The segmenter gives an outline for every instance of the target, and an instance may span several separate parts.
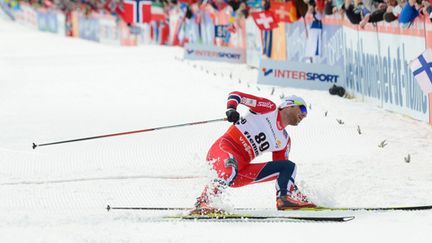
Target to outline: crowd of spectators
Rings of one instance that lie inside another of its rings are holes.
[[[29,4],[37,8],[40,7],[49,8],[53,8],[58,9],[66,13],[76,10],[83,12],[87,14],[94,12],[107,12],[113,14],[115,14],[117,8],[121,7],[123,0],[19,0],[19,2],[24,2]]]
[[[401,27],[404,28],[410,27],[415,18],[422,15],[430,19],[432,9],[429,0],[343,0],[345,1],[339,0],[334,1],[330,0],[326,0],[326,7],[325,14],[344,13],[351,23],[355,25],[358,25],[363,28],[369,23],[373,24],[382,21],[389,22],[398,21]]]
[[[391,22],[398,21],[403,28],[409,27],[417,16],[422,15],[432,20],[431,16],[432,8],[429,0],[279,0],[282,1],[292,1],[297,10],[297,16],[303,17],[308,13],[327,15],[331,15],[335,14],[344,15],[352,24],[357,25],[363,28],[369,23],[373,24],[382,21]],[[66,13],[75,10],[80,10],[87,14],[93,12],[102,12],[116,15],[116,12],[123,7],[123,0],[18,0],[35,6],[54,7],[63,11]],[[248,17],[249,13],[251,7],[247,5],[246,0],[197,0],[179,0],[154,0],[162,3],[168,9],[174,5],[183,4],[186,8],[186,17],[191,18],[195,11],[193,10],[192,3],[196,3],[200,5],[203,1],[210,3],[216,10],[220,8],[221,4],[227,4],[231,6],[238,16]],[[263,9],[268,9],[272,6],[270,0],[262,0]]]

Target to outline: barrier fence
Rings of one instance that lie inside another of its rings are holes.
[[[359,28],[358,25],[353,25],[346,19],[336,16],[326,16],[323,20],[322,41],[322,55],[313,58],[314,63],[326,64],[335,68],[341,68],[344,72],[344,78],[338,83],[365,101],[371,102],[383,108],[410,116],[432,124],[431,100],[432,96],[424,94],[415,80],[408,66],[409,62],[421,54],[426,48],[432,46],[432,25],[429,20],[418,18],[408,30],[400,28],[397,21],[390,23],[380,22],[375,26],[370,24],[364,29]],[[307,47],[303,38],[298,38],[306,36],[306,30],[303,23],[297,22],[288,26],[286,33],[288,39],[287,44],[287,61],[303,62],[310,57],[304,54]]]

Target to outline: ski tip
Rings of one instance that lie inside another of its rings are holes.
[[[106,211],[110,211],[111,208],[110,205],[107,205],[106,209],[108,210]]]
[[[32,145],[33,150],[34,149],[38,146],[34,143]]]
[[[356,218],[354,217],[356,216],[348,216],[344,217],[342,221],[345,222],[350,221]]]
[[[325,222],[347,222],[352,220],[356,218],[353,216],[345,216],[327,217],[307,217],[309,216],[303,217],[293,216],[289,216],[287,217],[277,217],[280,218],[294,219],[297,220],[306,221]]]

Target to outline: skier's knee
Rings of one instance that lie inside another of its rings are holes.
[[[225,159],[224,164],[224,165],[226,168],[231,167],[233,167],[237,172],[238,168],[238,164],[235,158],[233,157],[229,157],[231,158]]]
[[[285,160],[280,162],[284,163],[283,164],[283,166],[282,170],[286,171],[290,174],[292,174],[296,171],[296,167],[297,167],[295,163],[289,160]]]
[[[225,160],[224,163],[225,168],[229,171],[226,180],[226,185],[229,186],[233,183],[237,176],[238,170],[238,164],[235,158],[233,157],[232,157]]]

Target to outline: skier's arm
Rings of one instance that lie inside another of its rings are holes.
[[[228,98],[227,105],[227,109],[232,109],[236,110],[237,106],[240,104],[247,106],[252,111],[257,113],[261,113],[261,114],[270,112],[275,110],[276,109],[276,105],[271,101],[265,98],[259,97],[252,95],[236,91],[230,93]]]

